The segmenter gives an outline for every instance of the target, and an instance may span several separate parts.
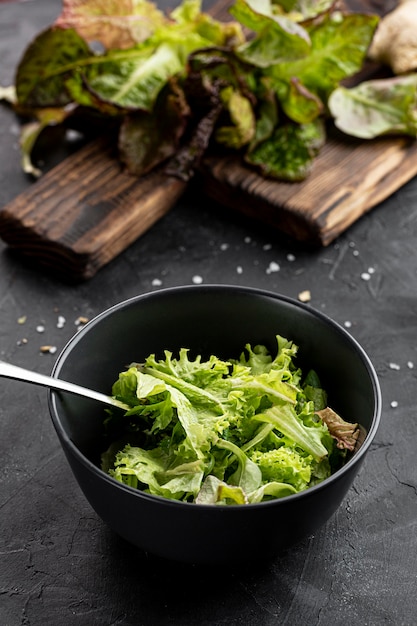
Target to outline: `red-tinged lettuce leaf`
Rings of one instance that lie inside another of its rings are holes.
[[[288,17],[274,15],[271,4],[266,0],[259,2],[244,0],[237,0],[230,10],[234,18],[257,34],[254,38],[238,47],[237,52],[241,59],[258,67],[264,68],[273,64],[306,57],[310,50],[310,37],[304,28]]]
[[[211,108],[205,116],[201,118],[194,127],[190,137],[172,158],[165,170],[167,175],[174,176],[186,182],[193,177],[198,166],[209,145],[216,124],[221,111],[221,106],[219,103],[218,107]]]
[[[77,67],[91,60],[92,53],[85,41],[73,30],[69,29],[64,31],[58,28],[52,27],[40,33],[26,50],[17,68],[15,82],[17,98],[20,105],[31,107],[48,107],[63,106],[69,103],[71,99],[66,88],[66,78]]]
[[[74,29],[87,42],[100,42],[107,49],[127,49],[151,36],[156,29],[166,23],[167,19],[154,3],[143,0],[63,0],[63,11],[54,24],[63,29]]]
[[[291,80],[295,77],[310,91],[325,101],[342,80],[357,73],[364,63],[367,51],[378,22],[378,17],[371,15],[332,13],[324,15],[322,20],[313,23],[308,29],[312,44],[311,52],[306,58],[278,64],[266,70],[275,82],[276,89],[281,100],[285,100],[288,96],[288,92]]]
[[[356,445],[360,434],[360,431],[358,423],[353,424],[345,421],[334,411],[331,408],[327,407],[325,409],[315,412],[325,424],[326,424],[331,435],[337,442],[337,447],[340,449],[346,449],[350,451],[354,451]]]
[[[191,54],[188,59],[187,68],[187,76],[186,80],[188,84],[190,78],[194,85],[198,83],[205,86],[202,90],[211,89],[207,86],[211,83],[213,85],[222,83],[222,87],[231,86],[238,90],[240,90],[245,97],[251,100],[252,104],[256,104],[257,92],[264,92],[263,78],[255,74],[254,69],[244,64],[237,58],[232,50],[225,48],[212,47],[206,49],[198,50]],[[208,96],[205,92],[204,97]]]
[[[18,69],[16,86],[19,102],[27,106],[60,106],[72,101],[82,105],[97,108],[104,113],[111,114],[118,113],[117,108],[131,110],[138,109],[151,110],[159,93],[171,77],[185,69],[188,55],[197,49],[216,44],[223,45],[228,41],[232,33],[236,34],[239,30],[228,25],[224,26],[201,13],[199,0],[187,0],[172,14],[176,17],[157,27],[152,36],[142,43],[127,49],[110,50],[102,54],[94,53],[87,43],[74,29],[54,26],[38,36],[25,53]]]
[[[403,134],[417,137],[417,75],[412,74],[407,76],[366,81],[351,89],[340,87],[331,94],[328,103],[329,109],[335,124],[341,131],[349,135],[364,139],[371,139],[378,136],[390,134]]]
[[[126,166],[130,173],[140,176],[146,173],[175,154],[179,147],[180,140],[185,130],[190,112],[183,93],[176,84],[172,82],[170,89],[166,89],[159,99],[153,112],[138,112],[126,116],[121,126],[119,136],[119,154],[122,161]]]
[[[85,65],[67,81],[67,87],[76,101],[87,105],[92,93],[96,99],[126,109],[139,109],[151,111],[159,93],[167,83],[169,79],[178,74],[185,73],[189,55],[195,51],[208,46],[223,45],[227,42],[231,31],[200,12],[198,0],[187,0],[171,14],[173,19],[166,25],[160,28],[145,42],[127,50],[114,50],[95,58],[93,62]],[[98,105],[92,101],[93,107]]]
[[[310,172],[314,160],[325,141],[325,129],[322,121],[318,119],[313,122],[303,125],[288,123],[277,127],[271,137],[248,152],[245,157],[246,162],[258,169],[262,175],[273,178],[286,181],[300,181],[305,179]]]

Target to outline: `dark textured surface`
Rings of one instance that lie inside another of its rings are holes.
[[[233,283],[264,288],[295,297],[305,289],[311,290],[311,306],[323,311],[340,323],[351,322],[350,331],[371,357],[380,377],[384,406],[381,425],[362,469],[340,510],[320,531],[268,565],[212,572],[163,562],[138,552],[112,534],[90,509],[71,474],[48,415],[46,391],[12,381],[0,380],[0,624],[7,626],[125,626],[171,624],[182,626],[227,624],[231,626],[314,625],[412,625],[416,624],[417,534],[416,388],[417,348],[417,180],[413,181],[361,220],[327,250],[309,250],[250,221],[238,218],[192,191],[158,224],[88,283],[72,287],[18,259],[0,242],[0,358],[47,373],[52,369],[54,354],[41,354],[39,347],[47,343],[60,349],[76,330],[75,321],[81,315],[90,317],[122,299],[157,288],[190,283],[198,275],[206,282]],[[38,0],[17,5],[0,5],[0,83],[10,82],[19,53],[29,39],[59,11],[58,1]],[[0,206],[31,184],[19,170],[16,120],[3,106],[0,110]],[[56,328],[59,314],[67,318],[63,328]],[[267,551],[268,537],[260,537],[260,543]],[[368,281],[360,277],[371,268]],[[35,329],[43,324],[43,334]]]

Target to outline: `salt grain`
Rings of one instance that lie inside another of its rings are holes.
[[[59,317],[58,315],[57,328],[62,329],[64,326],[66,322],[66,320],[64,316],[60,315]]]
[[[39,325],[36,327],[36,331],[39,333],[43,333],[45,331],[45,327],[43,325]]]
[[[162,285],[162,281],[160,279],[156,278],[155,277],[152,281],[152,286],[157,287],[161,286]]]
[[[195,284],[201,284],[203,282],[203,278],[201,276],[197,275],[196,275],[192,277],[192,282]]]
[[[361,275],[361,279],[365,281],[369,281],[371,277],[371,274],[367,272],[363,272]]]
[[[352,322],[351,322],[347,320],[344,322],[344,326],[347,328],[351,328],[352,326]]]
[[[407,367],[410,369],[413,369],[414,367],[414,363],[412,361],[408,361],[407,363]]]
[[[398,402],[394,400],[395,401],[391,401],[390,406],[393,408],[397,408],[398,406]]]
[[[280,271],[280,267],[278,263],[273,261],[269,263],[269,265],[267,269],[266,268],[266,273],[269,274],[271,273]]]

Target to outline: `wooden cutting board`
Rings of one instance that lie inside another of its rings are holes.
[[[185,184],[159,170],[141,178],[133,177],[121,169],[114,146],[102,140],[96,140],[82,148],[47,173],[0,211],[0,237],[11,247],[53,269],[64,278],[77,281],[88,279],[135,241],[174,206],[185,189]],[[237,157],[211,156],[205,159],[198,174],[208,195],[225,206],[264,222],[300,241],[326,246],[368,211],[417,174],[417,142],[404,138],[385,138],[367,142],[335,137],[330,139],[316,160],[311,175],[303,183],[284,183],[265,179],[243,165]],[[229,0],[220,0],[210,11],[222,20],[225,16]],[[364,4],[376,11],[375,0]],[[352,8],[357,10],[358,1],[351,0]],[[381,12],[388,7],[383,1]]]

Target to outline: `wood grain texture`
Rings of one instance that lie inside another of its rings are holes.
[[[125,249],[175,205],[186,186],[184,182],[166,175],[159,170],[139,179],[123,171],[111,144],[98,140],[87,145],[54,168],[11,202],[0,213],[0,236],[12,247],[51,267],[63,276],[74,280],[91,278],[97,271]]]
[[[329,244],[364,214],[386,198],[417,174],[417,143],[407,138],[386,138],[368,142],[343,141],[330,139],[316,160],[311,175],[302,183],[288,183],[269,180],[256,174],[235,157],[214,157],[206,159],[201,168],[205,191],[209,196],[227,206],[256,219],[263,221],[299,240],[325,246]]]

